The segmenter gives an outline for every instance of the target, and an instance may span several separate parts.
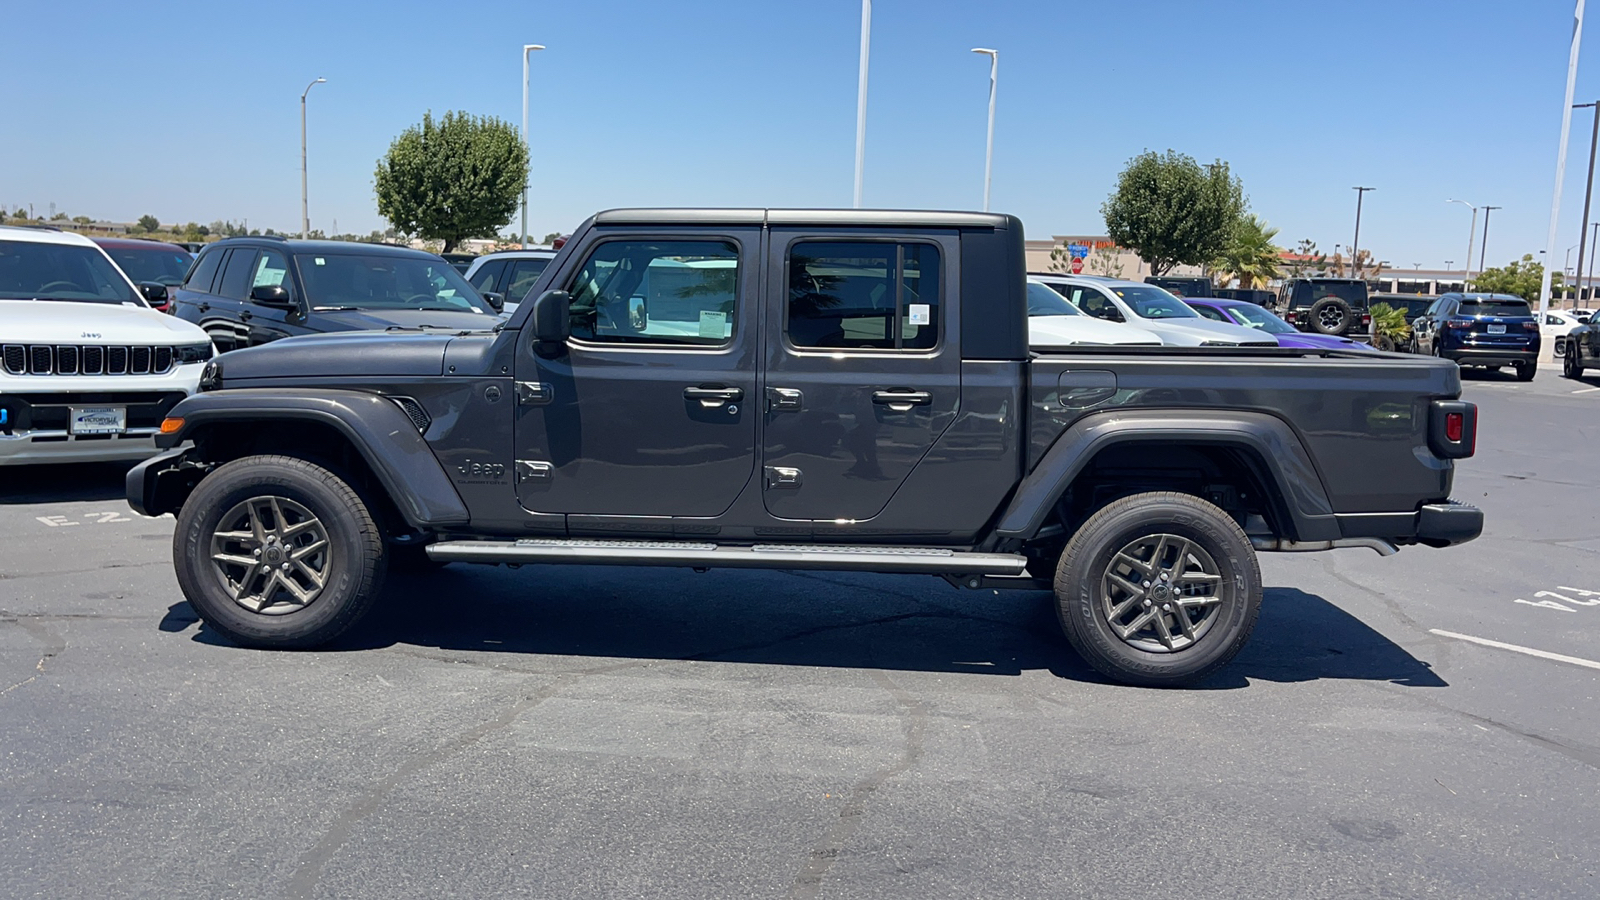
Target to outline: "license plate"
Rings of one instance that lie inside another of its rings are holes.
[[[126,407],[72,407],[70,409],[69,430],[71,434],[79,435],[96,434],[120,434],[126,432]]]
[[[1489,324],[1487,327],[1487,333],[1492,334],[1506,334],[1506,326],[1503,324]]]

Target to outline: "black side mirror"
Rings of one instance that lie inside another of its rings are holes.
[[[479,295],[497,312],[503,311],[505,303],[505,295],[501,293],[492,291],[479,291]]]
[[[272,307],[292,309],[296,306],[286,289],[280,285],[259,285],[252,288],[249,296],[251,301]]]
[[[169,295],[167,286],[156,282],[141,282],[139,286],[140,293],[151,306],[158,310],[165,311],[169,302]]]
[[[567,292],[551,290],[542,294],[534,301],[531,319],[532,329],[536,340],[547,348],[554,348],[565,344],[570,334],[570,296]]]

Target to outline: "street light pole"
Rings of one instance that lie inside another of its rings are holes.
[[[530,70],[529,61],[531,52],[546,49],[542,44],[524,44],[522,51],[523,73],[522,136],[529,170],[525,178],[522,194],[521,215],[522,222],[520,246],[525,250],[528,246],[528,203],[529,183],[531,179],[531,147],[528,129],[530,81]]]
[[[1467,289],[1471,279],[1471,269],[1470,264],[1471,256],[1475,246],[1477,207],[1463,200],[1455,199],[1449,199],[1446,203],[1460,203],[1468,206],[1474,212],[1469,230],[1469,245],[1464,264],[1463,290]]]
[[[983,209],[986,213],[990,208],[990,193],[995,110],[995,99],[996,95],[998,50],[985,48],[973,48],[971,52],[987,55],[991,58],[991,65],[985,168]]]
[[[318,77],[307,86],[300,99],[301,108],[300,112],[302,136],[302,225],[301,239],[306,239],[309,235],[309,224],[307,190],[307,140],[306,117],[306,99],[310,89],[319,83],[325,83],[326,79],[322,77]]]
[[[1502,207],[1487,205],[1483,207],[1485,223],[1484,232],[1484,236],[1480,250],[1480,265],[1479,270],[1480,274],[1484,271],[1486,255],[1486,248],[1489,229],[1489,221],[1490,213],[1494,210]]]
[[[1600,101],[1573,105],[1573,109],[1589,108],[1595,110],[1591,144],[1591,149],[1585,194],[1584,211],[1580,223],[1588,223],[1596,161],[1596,149],[1600,142]],[[1575,280],[1581,286],[1584,274],[1584,249],[1587,243],[1588,229],[1580,226],[1579,265]]]
[[[1592,223],[1594,231],[1591,237],[1590,246],[1590,260],[1588,270],[1591,274],[1595,271],[1595,253],[1597,245],[1600,245],[1600,222]],[[1582,289],[1580,284],[1577,291],[1577,299],[1582,300]]]
[[[853,203],[854,208],[861,208],[863,201],[863,188],[867,93],[870,44],[871,0],[862,0],[862,11],[858,85],[858,102],[856,136]]]
[[[1355,221],[1355,232],[1353,242],[1351,246],[1351,273],[1353,278],[1359,278],[1359,232],[1363,194],[1376,188],[1357,186],[1352,188],[1358,192],[1358,202]]]

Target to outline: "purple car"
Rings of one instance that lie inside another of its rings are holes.
[[[1256,304],[1246,301],[1217,298],[1185,298],[1184,302],[1203,317],[1217,321],[1259,329],[1274,336],[1280,346],[1309,349],[1349,349],[1376,352],[1371,346],[1341,336],[1303,333],[1275,314]]]

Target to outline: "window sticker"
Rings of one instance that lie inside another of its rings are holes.
[[[318,266],[325,266],[325,258],[320,257],[316,257],[314,260],[314,264]]]
[[[721,339],[727,337],[729,333],[727,321],[728,317],[727,313],[722,311],[702,310],[699,315],[698,337]]]
[[[930,304],[925,304],[913,303],[908,305],[908,320],[910,325],[915,326],[924,326],[930,324]]]

